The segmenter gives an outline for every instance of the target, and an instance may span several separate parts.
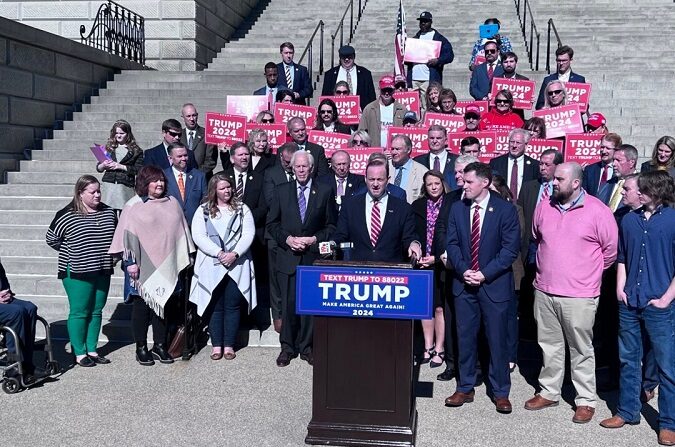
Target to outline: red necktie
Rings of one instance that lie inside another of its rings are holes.
[[[376,244],[379,236],[381,228],[380,218],[379,201],[374,199],[371,215],[371,243],[374,248]]]
[[[604,165],[602,173],[600,180],[599,187],[601,187],[607,182],[608,178],[608,169],[609,165]]]
[[[494,72],[494,70],[492,64],[489,64],[488,67],[488,77],[491,81],[492,80]]]
[[[471,270],[479,270],[479,264],[478,259],[480,240],[480,206],[475,205],[474,209],[473,218],[471,228],[471,243],[470,247],[471,251]]]
[[[549,187],[548,183],[544,183],[543,186],[544,189],[543,190],[541,200],[543,203],[548,202],[550,198],[549,191]]]
[[[518,197],[518,169],[517,160],[514,158],[512,166],[510,179],[509,183],[509,187],[513,200],[516,201]]]

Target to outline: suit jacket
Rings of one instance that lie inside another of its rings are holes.
[[[602,162],[599,161],[589,165],[584,168],[582,184],[584,190],[591,195],[597,197],[599,190],[599,184],[602,173],[603,167]]]
[[[274,199],[274,192],[279,185],[286,183],[289,181],[286,173],[279,162],[277,162],[264,172],[263,191],[264,197],[267,204],[271,204]]]
[[[407,201],[407,195],[405,190],[400,187],[390,183],[386,184],[387,193],[390,195],[404,201]],[[364,184],[355,191],[353,195],[362,195],[368,193],[367,186],[364,179]]]
[[[266,226],[267,230],[278,246],[276,253],[276,267],[278,271],[289,275],[294,274],[297,265],[310,265],[318,256],[318,242],[327,242],[334,231],[337,218],[337,210],[334,197],[330,188],[313,180],[310,187],[306,213],[304,222],[301,221],[297,196],[297,181],[280,184],[274,191]],[[317,242],[304,252],[293,252],[285,241],[289,236],[313,236],[317,237]]]
[[[445,64],[450,64],[454,59],[454,54],[451,43],[441,34],[435,29],[432,30],[436,32],[432,40],[441,42],[441,49],[437,65],[429,66],[429,82],[438,82],[442,84],[443,76],[443,69]],[[414,64],[410,63],[406,63],[408,69],[407,72],[407,79],[408,87],[412,87],[412,68]],[[419,38],[421,32],[419,31],[415,34],[414,38]]]
[[[267,169],[275,164],[276,158],[274,154],[270,153],[264,153],[260,158],[258,162],[253,171],[260,174],[264,174]],[[229,156],[228,159],[229,161]]]
[[[455,162],[458,156],[455,154],[448,152],[446,163],[446,165],[443,171],[444,179],[452,191],[458,188],[455,178],[454,173],[455,166]],[[418,156],[413,159],[424,166],[429,170],[433,168],[431,160],[431,153],[427,153]]]
[[[545,77],[541,85],[538,97],[535,107],[536,110],[542,109],[545,104],[545,90],[547,85],[552,81],[558,79],[558,73],[556,72]],[[569,82],[585,82],[585,77],[581,75],[571,72],[569,78]]]
[[[326,157],[324,148],[320,145],[306,141],[305,144],[305,150],[312,154],[314,161],[314,166],[312,174],[313,178],[323,175],[328,174],[330,171]]]
[[[185,173],[185,200],[182,199],[172,168],[163,169],[167,180],[167,194],[177,199],[183,211],[188,224],[191,225],[194,214],[204,198],[207,194],[207,186],[204,173],[197,169],[187,169]]]
[[[503,302],[511,300],[514,294],[514,280],[512,266],[513,262],[517,259],[520,247],[520,229],[517,210],[513,204],[502,199],[491,192],[480,235],[478,258],[480,272],[485,276],[485,280],[478,289],[486,294],[489,299],[494,302]],[[448,223],[448,242],[447,247],[448,261],[454,269],[453,288],[453,295],[457,296],[468,288],[472,293],[476,293],[474,287],[464,285],[463,273],[471,267],[471,246],[470,209],[472,202],[468,200],[462,200],[454,203],[451,208]]]
[[[250,208],[256,230],[256,235],[262,240],[265,223],[265,219],[267,212],[267,203],[264,196],[264,175],[250,169],[245,173],[246,179],[242,201]],[[234,181],[236,186],[237,179],[235,177],[235,172],[233,167],[223,171],[225,175]]]
[[[526,181],[522,184],[520,193],[517,202],[523,210],[524,225],[525,229],[524,234],[527,236],[522,238],[521,243],[521,258],[524,263],[528,263],[528,255],[531,239],[531,235],[532,223],[534,212],[538,204],[539,193],[542,183],[540,179]]]
[[[503,69],[499,71],[499,73],[494,75],[493,78],[506,78],[506,75],[504,71],[502,66],[499,67]],[[515,76],[512,77],[512,79],[521,80],[529,80],[529,78],[520,74],[516,73],[515,72]]]
[[[308,103],[308,99],[312,96],[313,90],[312,83],[307,68],[304,66],[293,63],[294,71],[293,87],[292,91],[296,92],[300,95],[295,101],[295,103],[305,105]],[[283,62],[277,64],[278,73],[279,75],[277,85],[279,89],[289,89],[287,84],[284,65]]]
[[[487,62],[484,62],[473,69],[471,77],[469,90],[472,97],[476,100],[482,100],[491,92],[491,80],[488,76],[487,66]],[[503,73],[503,68],[500,62],[498,63],[493,72],[493,77],[497,77]]]
[[[351,196],[365,184],[364,176],[356,174],[349,173],[344,184],[344,199]],[[327,185],[332,189],[333,196],[337,197],[337,182],[334,173],[330,173],[328,174],[317,177],[317,182]]]
[[[360,99],[360,103],[361,111],[367,105],[376,99],[376,95],[372,75],[370,71],[364,67],[355,64],[354,67],[356,69],[357,77],[357,88],[356,92],[352,92],[352,94],[358,95]],[[322,91],[322,96],[332,96],[337,82],[340,66],[332,68],[325,73]]]
[[[145,150],[143,156],[143,166],[154,165],[164,170],[170,167],[167,152],[162,142],[160,144],[150,149]],[[187,170],[194,169],[199,169],[193,151],[188,150],[188,159]]]
[[[332,238],[337,244],[345,242],[352,242],[351,260],[362,261],[401,262],[406,259],[408,248],[413,241],[417,240],[415,229],[415,223],[412,209],[408,203],[390,195],[388,198],[384,221],[376,245],[372,246],[366,220],[366,205],[367,193],[351,197],[344,202],[339,216],[337,228]]]
[[[188,139],[187,135],[188,129],[184,128],[181,135],[180,140],[185,146],[192,151],[199,170],[200,170],[208,176],[211,174],[217,163],[218,150],[216,145],[206,144],[205,139],[205,129],[201,126],[198,125],[193,140],[193,148],[188,147]]]
[[[358,130],[365,130],[371,138],[371,145],[374,147],[382,147],[387,145],[387,142],[381,142],[381,126],[380,103],[378,99],[368,104],[367,104],[363,110],[359,123]],[[403,121],[403,117],[406,111],[405,107],[395,100],[394,105],[394,121],[393,126],[402,126]]]
[[[609,206],[610,201],[620,179],[615,176],[611,178],[599,189],[596,197],[604,203],[604,204]],[[625,206],[620,201],[617,210]]]
[[[538,161],[524,154],[524,162],[523,177],[520,188],[519,195],[522,194],[523,185],[528,181],[539,179],[539,165]],[[495,172],[504,178],[508,186],[508,160],[509,154],[505,154],[490,160],[489,165]]]
[[[411,203],[421,196],[423,185],[423,176],[428,170],[425,166],[414,160],[412,160],[412,166],[407,178],[407,183],[403,189],[406,191],[406,201],[411,204]],[[396,173],[396,169],[390,161],[389,168],[389,183],[394,184]]]

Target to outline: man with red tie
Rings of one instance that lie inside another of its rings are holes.
[[[488,40],[484,45],[486,61],[475,68],[472,72],[469,89],[471,96],[476,100],[487,100],[491,89],[491,83],[494,76],[499,76],[503,75],[503,69],[501,63],[499,52],[499,48],[497,42],[493,40]]]
[[[511,383],[509,369],[508,348],[506,343],[508,308],[515,295],[512,265],[518,255],[520,247],[520,228],[516,207],[488,190],[492,180],[492,170],[489,165],[482,163],[470,163],[464,170],[464,199],[453,204],[450,211],[447,232],[448,237],[447,256],[453,275],[452,291],[455,301],[458,340],[459,372],[456,391],[444,401],[447,407],[459,407],[474,400],[475,393],[477,350],[477,336],[482,321],[490,350],[489,377],[494,404],[499,413],[511,413],[512,407],[509,397]]]
[[[614,177],[613,160],[614,152],[618,147],[622,145],[622,139],[617,133],[609,133],[602,137],[599,151],[601,160],[588,166],[584,169],[583,180],[583,189],[589,194],[597,197],[598,193],[607,182]]]

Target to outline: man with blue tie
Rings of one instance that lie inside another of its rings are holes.
[[[411,204],[422,195],[423,177],[428,170],[425,166],[411,158],[412,148],[412,142],[407,135],[400,134],[392,136],[390,145],[391,157],[391,164],[389,168],[389,182],[405,190],[408,203]]]
[[[516,207],[488,191],[492,178],[492,169],[485,163],[470,163],[464,170],[464,199],[453,204],[450,211],[447,232],[448,238],[447,257],[454,274],[452,289],[455,300],[459,355],[459,374],[456,391],[445,400],[445,406],[459,407],[474,400],[476,379],[477,337],[481,322],[484,326],[490,352],[489,377],[493,401],[499,413],[511,413],[512,406],[508,398],[511,384],[506,340],[509,303],[514,299],[514,282],[512,265],[518,255],[520,244],[520,228]]]
[[[280,51],[282,58],[282,62],[277,64],[278,74],[278,88],[290,90],[294,93],[294,103],[303,105],[307,104],[308,99],[312,96],[313,90],[312,85],[307,68],[304,66],[296,64],[293,60],[294,54],[294,45],[290,42],[285,42],[280,45]]]
[[[193,216],[207,192],[207,187],[204,173],[195,168],[193,169],[188,169],[188,150],[182,142],[173,143],[168,146],[168,159],[171,167],[163,170],[167,180],[167,194],[177,199],[184,213],[186,219],[188,223],[192,222]]]

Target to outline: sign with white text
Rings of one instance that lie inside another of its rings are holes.
[[[326,157],[329,158],[329,150],[334,152],[335,150],[347,148],[349,143],[350,135],[340,133],[315,130],[310,130],[308,134],[308,141],[320,145],[324,148]]]
[[[412,143],[412,152],[409,158],[413,158],[419,155],[425,154],[429,152],[428,139],[428,132],[426,128],[414,127],[395,127],[393,126],[388,128],[387,148],[390,148],[391,142],[391,138],[395,135],[403,134],[409,137]]]
[[[212,112],[206,112],[205,126],[205,142],[208,144],[225,144],[229,146],[237,142],[245,142],[247,137],[246,130],[246,117],[242,116],[224,114]]]
[[[288,138],[286,126],[283,124],[266,123],[260,124],[253,124],[249,123],[247,126],[247,131],[255,129],[262,129],[267,133],[268,141],[268,146],[272,153],[277,153],[277,149],[282,145],[288,141]]]
[[[348,96],[321,96],[319,99],[319,103],[325,99],[330,99],[335,103],[338,110],[338,117],[340,122],[348,125],[359,124],[360,118],[360,97],[357,95],[350,95]]]
[[[350,172],[359,175],[365,175],[366,165],[371,154],[376,153],[382,153],[383,149],[380,147],[353,146],[353,147],[344,149],[350,156],[351,163],[350,166]],[[330,152],[329,156],[329,150],[326,150],[326,157],[332,156],[335,151]]]
[[[462,115],[447,114],[428,112],[425,114],[423,127],[429,128],[432,125],[439,125],[445,127],[449,133],[452,133],[462,131],[465,127],[464,119]]]
[[[478,101],[469,100],[465,101],[457,101],[456,106],[455,104],[455,109],[459,114],[463,116],[466,110],[466,107],[470,106],[474,106],[478,107],[481,115],[487,112],[489,106],[488,101],[480,100]]]
[[[580,108],[579,104],[571,104],[547,109],[537,110],[533,111],[533,117],[537,117],[542,118],[545,122],[547,138],[552,138],[563,137],[567,134],[574,134],[583,133],[583,125]]]
[[[591,164],[600,161],[600,147],[602,139],[604,135],[591,133],[583,133],[579,134],[567,134],[565,141],[565,147],[564,156],[565,162],[576,162],[580,164]]]
[[[535,138],[531,138],[526,148],[525,154],[532,158],[538,160],[540,159],[541,155],[545,150],[554,149],[562,153],[563,151],[563,141],[559,140],[551,140]]]
[[[309,129],[314,127],[316,118],[316,110],[314,107],[296,104],[276,103],[274,113],[275,123],[287,123],[290,118],[297,117],[303,118],[305,120],[306,128]]]
[[[498,130],[495,131],[496,141],[495,149],[493,153],[493,158],[498,156],[503,155],[509,152],[509,138],[508,138],[510,131]]]
[[[418,91],[408,91],[406,92],[395,92],[393,95],[395,100],[399,103],[404,107],[406,111],[410,111],[415,112],[419,121],[420,117],[420,99]]]
[[[461,141],[465,138],[471,136],[476,138],[479,140],[481,148],[481,152],[479,156],[479,161],[486,163],[491,159],[495,157],[497,138],[495,131],[478,131],[476,132],[461,132],[450,134],[448,136],[448,151],[456,154],[460,153],[461,145]]]
[[[588,108],[588,105],[590,101],[591,89],[591,83],[580,83],[568,82],[564,84],[567,95],[567,104],[579,104],[580,110],[585,112]]]
[[[245,116],[249,122],[255,122],[257,115],[262,111],[269,110],[268,106],[267,97],[262,95],[231,96],[227,95],[227,101],[226,114]]]
[[[501,90],[508,90],[513,96],[513,108],[518,109],[531,110],[535,91],[535,81],[512,79],[494,77],[492,81],[491,93],[492,103],[494,106],[494,100],[497,94]]]

